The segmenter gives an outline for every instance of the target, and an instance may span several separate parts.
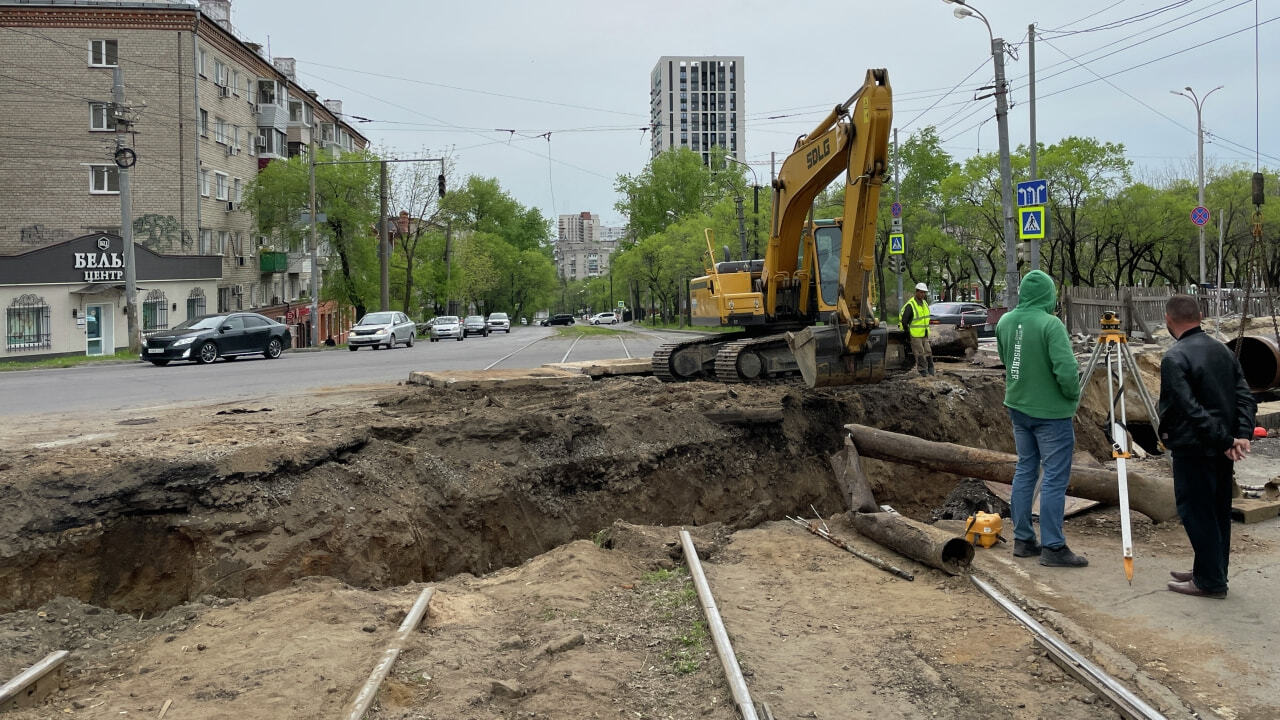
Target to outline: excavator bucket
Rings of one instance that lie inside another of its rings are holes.
[[[850,353],[845,343],[843,328],[833,325],[808,327],[787,334],[787,341],[808,388],[873,383],[882,381],[888,369],[899,369],[905,366],[904,345],[901,332],[880,328],[869,331],[859,352]]]

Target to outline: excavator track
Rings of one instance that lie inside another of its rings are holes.
[[[675,382],[699,379],[710,379],[711,370],[710,364],[716,355],[715,345],[727,341],[724,336],[701,337],[665,344],[659,347],[652,357],[652,367],[654,375],[665,382]]]
[[[715,358],[715,375],[717,381],[728,383],[746,383],[759,382],[770,378],[798,373],[799,369],[786,342],[786,333],[780,333],[730,342],[721,347]]]

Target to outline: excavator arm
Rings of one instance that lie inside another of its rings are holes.
[[[785,161],[775,187],[775,220],[764,275],[771,308],[778,279],[805,270],[796,267],[797,245],[814,198],[843,170],[846,178],[836,310],[823,319],[828,325],[811,327],[788,335],[788,342],[809,387],[879,381],[884,375],[884,346],[869,341],[877,324],[870,307],[870,279],[875,267],[874,249],[879,193],[888,168],[888,142],[892,118],[892,96],[886,69],[869,69],[864,84],[848,101],[835,107],[812,132],[798,140],[795,151]]]

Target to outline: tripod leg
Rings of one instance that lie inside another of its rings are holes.
[[[1102,350],[1105,343],[1098,341],[1095,345],[1089,359],[1086,363],[1080,374],[1079,384],[1082,392],[1087,385],[1095,369]]]
[[[1121,349],[1128,366],[1132,377],[1136,378],[1136,383],[1139,395],[1150,418],[1153,429],[1159,438],[1159,419],[1155,404],[1139,372],[1132,350],[1125,345]]]

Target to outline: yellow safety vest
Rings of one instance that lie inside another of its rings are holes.
[[[903,307],[904,312],[899,314],[905,314],[905,310],[908,305],[913,309],[913,317],[910,325],[908,329],[911,337],[927,338],[930,321],[930,311],[927,303],[920,302],[913,296],[908,300],[907,304]]]

